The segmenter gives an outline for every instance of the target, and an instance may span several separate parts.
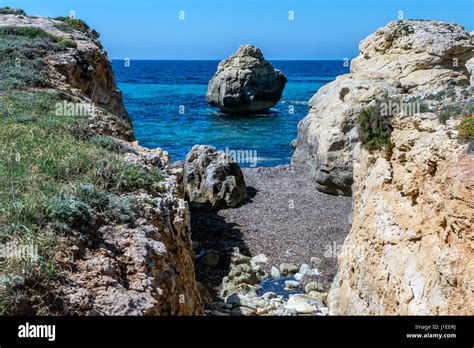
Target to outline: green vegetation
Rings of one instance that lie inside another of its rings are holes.
[[[67,253],[71,244],[75,244],[78,237],[71,231],[75,231],[86,241],[101,224],[109,222],[127,223],[135,219],[137,203],[126,194],[140,188],[155,195],[161,190],[162,173],[157,169],[147,170],[137,165],[127,162],[112,148],[108,148],[95,137],[88,139],[87,132],[87,117],[67,117],[54,115],[55,105],[65,99],[64,94],[41,91],[10,91],[0,94],[0,157],[0,241],[17,241],[38,246],[39,261],[34,263],[27,259],[2,259],[2,271],[9,277],[0,279],[5,289],[0,296],[0,314],[11,313],[38,296],[45,296],[54,283],[61,280],[62,269],[53,256],[59,251]],[[39,311],[54,312],[54,308],[35,309],[35,314]]]
[[[470,140],[474,139],[474,115],[472,115],[462,119],[462,120],[458,127],[459,136],[461,139],[465,139]]]
[[[77,47],[77,43],[65,37],[56,36],[36,27],[0,26],[0,247],[12,243],[22,246],[35,246],[39,257],[7,257],[0,255],[1,268],[0,277],[0,314],[49,314],[56,313],[54,288],[64,279],[64,260],[72,257],[71,247],[94,239],[97,228],[108,223],[132,223],[140,210],[132,192],[140,189],[156,196],[162,189],[162,174],[157,168],[149,169],[125,160],[117,143],[111,138],[91,134],[88,117],[56,115],[56,110],[59,103],[76,101],[66,94],[45,89],[51,87],[49,67],[44,59],[51,53],[58,53]],[[66,31],[79,31],[95,35],[83,21],[61,17],[59,26]],[[102,110],[101,117],[129,130],[130,126],[123,119]],[[25,12],[2,8],[0,14],[12,14],[25,15]]]
[[[48,68],[43,58],[50,52],[54,52],[63,51],[68,48],[75,48],[77,44],[74,41],[52,35],[39,28],[33,27],[22,27],[6,26],[0,28],[0,91],[4,91],[16,89],[39,88],[50,86],[48,75]]]
[[[344,101],[345,97],[349,92],[350,91],[348,87],[344,87],[340,90],[339,95],[339,99],[342,101]]]
[[[385,149],[387,157],[390,157],[393,149],[393,145],[390,138],[391,136],[391,129],[385,117],[381,115],[379,109],[373,106],[370,106],[363,109],[360,114],[358,120],[361,130],[361,139],[365,148],[370,151]]]
[[[408,108],[409,114],[413,115],[418,112],[423,113],[430,112],[430,108],[428,106],[421,98],[417,97],[413,97],[404,103],[409,106]]]
[[[474,111],[474,100],[470,99],[467,103],[456,103],[445,105],[438,110],[438,119],[440,123],[445,124],[450,119],[458,119],[462,117],[471,116]]]
[[[90,28],[83,20],[67,17],[58,17],[53,19],[57,20],[62,22],[55,25],[58,29],[59,29],[65,32],[70,33],[76,30],[84,33],[89,32]]]
[[[25,12],[23,10],[19,9],[13,9],[9,7],[2,7],[4,8],[0,8],[0,15],[9,15],[11,14],[16,15],[27,16]]]

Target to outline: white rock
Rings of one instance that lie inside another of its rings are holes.
[[[267,300],[277,298],[277,295],[273,292],[267,292],[263,294],[262,297],[263,298]]]
[[[287,309],[290,311],[294,311],[301,314],[309,314],[314,313],[316,312],[316,308],[307,303],[300,301],[297,297],[293,296],[291,297],[290,297],[286,305]]]
[[[263,254],[259,254],[255,256],[250,260],[252,261],[256,264],[263,263],[267,263],[268,261],[268,259],[266,255]]]
[[[299,273],[304,276],[308,272],[311,270],[311,266],[307,264],[302,264],[300,268]]]
[[[289,281],[285,281],[285,289],[293,290],[301,288],[300,287],[300,283],[298,281],[288,280]]]
[[[319,312],[323,315],[328,315],[329,313],[329,309],[327,307],[323,307],[319,309]]]
[[[281,277],[279,269],[274,266],[271,269],[270,273],[271,277],[271,278],[275,279],[279,279]]]
[[[301,281],[302,277],[303,279],[303,274],[299,273],[297,273],[293,276],[296,281]]]
[[[323,261],[319,258],[317,257],[312,257],[310,260],[310,265],[311,263],[312,267],[316,268],[320,266],[322,262]]]

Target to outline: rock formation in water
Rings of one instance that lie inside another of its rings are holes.
[[[92,223],[87,229],[83,224],[80,232],[65,224],[65,235],[78,236],[76,245],[64,247],[53,257],[64,271],[61,280],[54,289],[49,289],[44,301],[52,298],[55,303],[55,313],[73,315],[203,315],[203,306],[195,279],[189,210],[184,194],[182,179],[182,169],[171,168],[168,154],[160,149],[149,150],[129,141],[134,138],[130,120],[123,104],[121,94],[116,85],[110,61],[97,39],[98,34],[86,27],[85,23],[72,19],[50,19],[13,13],[0,16],[0,28],[5,27],[17,36],[25,32],[34,38],[40,37],[62,43],[61,49],[35,58],[47,67],[48,91],[53,91],[67,102],[90,104],[95,111],[88,115],[86,131],[70,129],[77,141],[92,146],[92,140],[99,139],[106,148],[116,153],[118,163],[128,169],[126,180],[137,180],[138,187],[143,186],[144,180],[149,188],[127,188],[127,192],[120,195],[106,192],[99,193],[90,183],[78,186],[80,190],[100,198],[102,204],[112,208],[117,215],[111,219],[105,219],[105,211],[97,212],[81,202]],[[35,302],[36,307],[48,307],[52,303],[39,303],[34,299],[27,299]],[[26,308],[11,308],[10,313],[22,313]],[[20,27],[28,27],[23,32],[13,30]],[[37,309],[29,308],[27,313],[32,314]],[[103,166],[112,165],[104,160]],[[42,29],[35,32],[31,27]],[[70,199],[74,196],[61,196]]]
[[[275,69],[269,62],[265,60],[260,49],[251,45],[245,45],[240,47],[238,51],[227,59],[220,62],[217,72],[209,83],[208,90],[206,97],[207,102],[212,105],[220,108],[222,112],[229,114],[251,114],[268,112],[270,108],[274,107],[280,99],[287,80],[283,73]]]
[[[229,154],[217,151],[214,147],[206,145],[195,145],[187,155],[184,166],[184,185],[186,197],[192,205],[199,208],[208,207],[214,210],[236,206],[246,198],[246,184],[241,170],[239,166]]]
[[[329,193],[354,195],[353,227],[345,241],[339,259],[339,269],[328,298],[331,314],[425,314],[430,315],[474,313],[472,294],[474,275],[473,215],[474,159],[468,139],[473,137],[472,130],[462,130],[462,125],[469,124],[474,110],[472,90],[469,86],[470,73],[466,63],[473,58],[474,41],[460,25],[429,21],[406,20],[388,24],[361,42],[359,56],[352,61],[350,73],[323,87],[312,99],[310,113],[299,125],[295,152],[292,159],[293,165],[306,166],[311,171],[318,189]]]

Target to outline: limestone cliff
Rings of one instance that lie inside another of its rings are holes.
[[[328,298],[331,314],[473,314],[474,265],[473,214],[474,158],[469,140],[462,140],[458,133],[458,125],[473,112],[473,95],[469,86],[470,74],[467,63],[473,56],[474,44],[469,34],[459,25],[428,21],[407,21],[392,22],[361,42],[359,56],[351,62],[351,72],[322,88],[313,98],[309,115],[300,123],[293,164],[309,167],[319,189],[328,193],[354,195],[353,227],[345,241],[339,259],[339,269]]]
[[[115,194],[103,195],[109,205],[119,202],[134,202],[133,213],[125,210],[126,206],[117,208],[118,217],[110,220],[104,219],[103,212],[98,212],[89,228],[79,226],[82,234],[87,233],[86,243],[78,231],[70,230],[68,234],[77,234],[76,244],[57,253],[54,258],[62,265],[63,277],[56,289],[49,289],[49,293],[55,298],[57,314],[74,315],[199,315],[203,313],[203,307],[195,279],[190,225],[189,208],[185,200],[180,170],[170,168],[168,154],[160,149],[151,150],[140,147],[137,142],[129,143],[134,138],[131,123],[122,101],[122,96],[116,85],[111,63],[97,38],[98,34],[86,26],[83,22],[66,19],[50,19],[39,17],[30,17],[20,14],[0,15],[0,27],[38,27],[51,36],[45,37],[42,32],[27,31],[29,34],[64,43],[66,48],[37,58],[46,63],[49,83],[45,90],[57,92],[68,101],[92,104],[96,110],[88,116],[87,134],[76,134],[79,141],[88,141],[95,136],[104,134],[108,145],[123,161],[132,165],[133,173],[161,172],[162,177],[159,182],[150,184],[157,188],[152,191],[145,189],[128,190],[120,196]],[[30,308],[12,308],[12,313],[34,314]],[[92,185],[86,184],[78,187],[93,194],[97,194]]]

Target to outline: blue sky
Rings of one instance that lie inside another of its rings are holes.
[[[261,47],[267,59],[336,59],[351,58],[357,55],[359,41],[390,21],[398,19],[399,11],[403,11],[404,18],[417,19],[434,19],[463,24],[469,32],[474,30],[474,0],[258,0],[0,0],[0,7],[6,6],[22,8],[30,15],[57,16],[68,15],[72,9],[76,15],[101,33],[101,39],[111,58],[152,59],[222,59],[235,51],[240,44],[250,43]],[[185,20],[178,19],[180,10],[184,11]],[[294,11],[294,20],[289,20],[289,11]]]

